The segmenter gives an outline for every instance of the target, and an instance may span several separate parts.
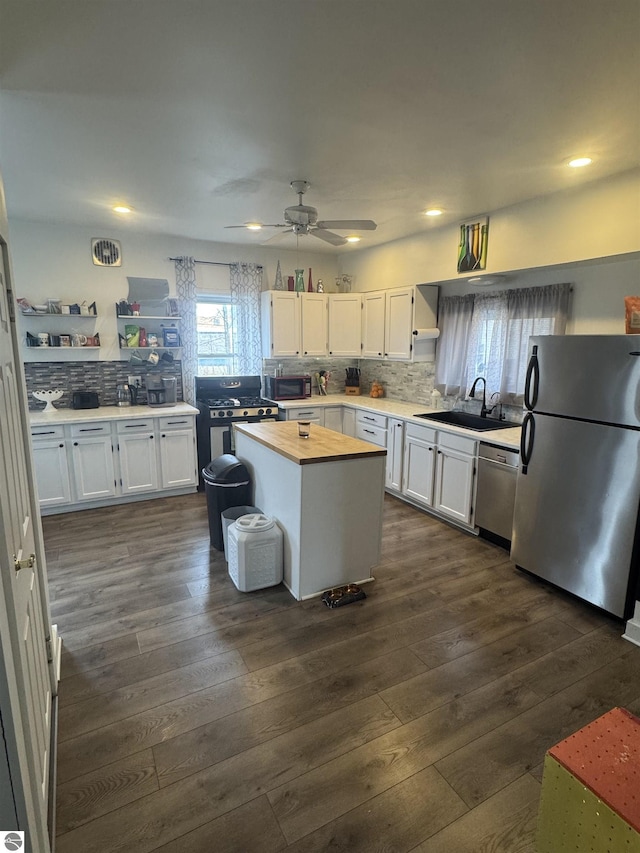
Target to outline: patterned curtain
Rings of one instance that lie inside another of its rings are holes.
[[[237,306],[235,313],[237,325],[235,338],[237,342],[238,370],[239,375],[260,375],[262,366],[261,334],[260,329],[260,296],[262,289],[262,266],[250,263],[231,263],[230,268],[230,288],[232,304]]]
[[[191,257],[182,257],[175,260],[176,282],[176,291],[179,301],[182,320],[181,325],[182,369],[183,375],[182,380],[184,400],[192,405],[195,405],[195,378],[198,366],[197,355],[197,293],[195,269],[195,260]]]

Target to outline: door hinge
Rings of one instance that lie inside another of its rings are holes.
[[[15,305],[14,301],[13,292],[11,288],[7,285],[7,298],[9,317],[10,322],[15,322],[16,315],[15,312]]]
[[[13,555],[14,563],[14,568],[16,572],[17,572],[24,568],[33,568],[35,564],[36,560],[36,556],[33,552],[27,559],[18,560],[16,554]]]
[[[46,654],[48,663],[52,663],[53,657],[52,645],[50,636],[45,637]]]

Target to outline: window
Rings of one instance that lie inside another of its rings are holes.
[[[236,305],[232,304],[230,295],[198,295],[196,318],[197,326],[197,355],[198,367],[197,372],[199,376],[237,375],[238,371]]]
[[[487,396],[499,391],[502,402],[520,406],[523,397],[530,335],[565,334],[570,288],[567,284],[502,291],[481,295],[469,295],[461,297],[443,297],[439,309],[439,324],[441,335],[438,344],[436,368],[436,386],[443,394],[465,396],[476,377],[485,377]]]

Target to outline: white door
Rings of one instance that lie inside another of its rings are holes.
[[[80,501],[100,499],[116,495],[116,487],[113,460],[113,452],[111,436],[98,436],[92,437],[76,438],[72,440],[72,453],[76,494],[76,499]]]
[[[421,503],[432,506],[433,502],[434,460],[435,450],[434,445],[422,439],[406,434],[405,439],[403,474],[403,493]]]
[[[384,354],[385,314],[386,295],[384,291],[365,293],[362,298],[362,357],[382,358]]]
[[[434,509],[441,513],[467,525],[471,523],[474,474],[474,457],[455,450],[439,447],[437,453],[437,462],[434,505]]]
[[[311,293],[301,294],[301,351],[304,356],[320,357],[327,355],[328,325],[328,319],[327,298],[325,294]]]
[[[4,246],[0,240],[0,577],[0,699],[5,737],[14,743],[18,754],[17,765],[12,767],[12,775],[21,784],[13,793],[24,825],[19,828],[28,832],[31,850],[48,851],[47,808],[51,726],[51,685],[46,644],[49,626],[43,615],[48,609],[41,600],[39,573],[47,573],[36,557],[36,527],[40,520],[32,515],[35,504],[26,437],[24,403],[20,390],[22,381],[13,348],[17,335],[9,314],[10,294],[5,283],[7,266]]]
[[[361,298],[360,294],[329,294],[329,354],[335,356],[359,356],[361,352],[361,329],[362,317]]]
[[[390,359],[407,360],[411,357],[413,308],[413,288],[386,291],[385,351],[385,356]]]
[[[156,446],[154,431],[147,431],[140,433],[122,435],[118,436],[118,455],[121,477],[121,485],[123,494],[134,494],[156,490],[158,486],[158,472]]]
[[[267,340],[270,344],[264,357],[297,357],[300,353],[300,300],[296,292],[289,292],[271,291],[267,296],[268,301],[264,304],[268,313],[268,323],[266,324],[268,333]]]
[[[194,431],[190,428],[185,429],[174,429],[161,433],[160,439],[161,469],[162,488],[169,489],[197,484],[197,466],[194,449]]]

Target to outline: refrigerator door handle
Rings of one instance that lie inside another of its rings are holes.
[[[537,353],[538,347],[534,344],[527,368],[525,382],[524,404],[526,409],[530,411],[534,409],[536,405],[538,397],[539,383],[540,374],[539,363]]]
[[[531,459],[533,449],[535,434],[535,421],[532,412],[527,412],[523,420],[520,447],[520,454],[522,463],[521,472],[523,475],[527,475],[528,465]]]

